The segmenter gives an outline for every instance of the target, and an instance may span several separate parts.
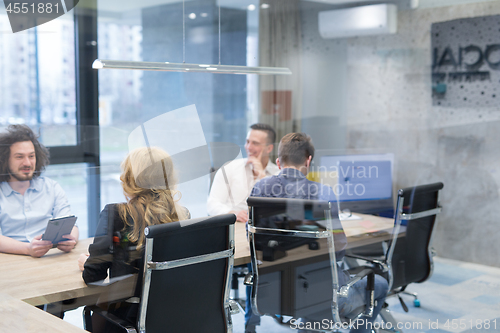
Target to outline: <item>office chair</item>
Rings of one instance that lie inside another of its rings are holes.
[[[232,322],[231,315],[239,311],[237,305],[229,301],[229,289],[234,257],[234,223],[236,219],[234,213],[216,216],[182,221],[145,227],[146,242],[144,252],[145,262],[143,276],[141,296],[138,302],[138,323],[131,323],[117,317],[112,313],[106,312],[95,306],[89,308],[92,312],[92,321],[86,320],[86,329],[92,332],[98,332],[95,323],[99,323],[103,332],[110,332],[117,327],[121,329],[120,332],[138,332],[143,333],[166,332],[200,332],[209,330],[211,332],[232,332]]]
[[[248,228],[253,274],[247,277],[245,283],[253,286],[252,291],[252,309],[257,314],[270,316],[288,327],[298,320],[322,322],[325,318],[339,324],[365,316],[371,317],[374,307],[374,274],[372,269],[365,268],[339,288],[337,270],[341,269],[342,261],[337,261],[337,253],[341,253],[347,242],[339,220],[336,203],[309,200],[249,197],[247,201],[249,208],[249,221]],[[350,288],[364,276],[368,276],[368,296],[366,305],[358,309],[355,315],[350,318],[340,318],[338,306],[339,297],[348,297]],[[290,320],[284,321],[282,316],[292,316]],[[320,331],[326,331],[323,327]]]
[[[421,304],[417,294],[405,291],[408,285],[415,282],[420,283],[424,282],[432,275],[433,267],[433,254],[431,243],[436,216],[441,210],[438,199],[438,193],[445,186],[441,182],[430,184],[400,189],[398,193],[394,232],[390,246],[383,257],[375,258],[356,255],[348,255],[353,257],[381,265],[389,280],[389,296],[397,296],[403,308],[407,313],[408,309],[400,294],[406,294],[414,297],[414,304],[417,308]],[[388,312],[383,309],[381,313],[382,318],[389,317]],[[404,237],[400,236],[400,230],[405,232]]]

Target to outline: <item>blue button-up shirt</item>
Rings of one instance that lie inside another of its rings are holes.
[[[265,178],[256,183],[249,196],[264,197],[291,198],[299,199],[318,200],[328,201],[332,202],[337,200],[333,190],[330,186],[308,180],[302,172],[293,168],[284,168],[278,175]]]
[[[39,177],[30,181],[30,186],[23,195],[13,190],[8,182],[4,182],[0,183],[0,234],[23,242],[30,242],[34,237],[44,233],[49,219],[68,215],[72,214],[64,191],[56,181],[43,177]]]
[[[333,190],[330,186],[308,180],[302,172],[293,168],[284,168],[278,175],[264,178],[257,182],[249,196],[264,197],[288,198],[329,201],[336,203],[337,199]],[[336,260],[339,265],[338,276],[338,281],[339,285],[344,285],[349,279],[349,275],[347,271],[343,270],[342,262],[344,255],[347,242],[346,236],[338,218],[334,218],[333,221],[335,252],[336,250]]]

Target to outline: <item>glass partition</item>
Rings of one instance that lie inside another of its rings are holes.
[[[224,142],[243,147],[250,122],[256,119],[257,97],[257,81],[255,75],[239,75],[192,73],[147,72],[141,70],[99,70],[99,109],[101,168],[105,181],[101,183],[102,197],[101,205],[124,200],[119,183],[115,181],[120,171],[119,165],[129,150],[127,138],[134,130],[160,116],[191,105],[196,107],[200,133],[204,137],[201,143],[186,133],[190,126],[177,127],[167,124],[168,130],[161,137],[165,140],[163,144],[178,142],[191,148],[216,142]],[[258,35],[258,11],[229,2],[223,3],[196,1],[185,2],[184,10],[181,2],[158,1],[153,4],[144,4],[133,1],[124,1],[118,6],[108,1],[98,1],[98,55],[99,59],[150,61],[180,63],[184,62],[191,63],[257,66],[258,62],[256,39]],[[210,172],[220,167],[220,165],[203,165],[206,169],[204,173],[180,185],[183,198],[193,217],[207,216],[206,199],[209,191]],[[165,149],[170,154],[176,154],[177,148]],[[192,168],[197,163],[193,159]],[[220,27],[219,22],[219,4],[220,8]]]
[[[329,202],[294,199],[262,198],[251,197],[248,202],[250,214],[249,233],[254,279],[252,298],[253,310],[263,315],[280,316],[290,316],[296,319],[320,322],[324,319],[339,322],[337,293],[339,285],[337,273],[343,276],[344,272],[337,272],[342,266],[343,252],[347,244],[345,233],[339,221],[336,201]],[[346,282],[343,278],[341,284]]]
[[[179,172],[191,175],[177,186],[182,195],[178,202],[190,211],[192,217],[204,216],[212,174],[226,161],[246,156],[244,146],[249,124],[260,122],[272,125],[278,133],[270,161],[276,161],[278,141],[289,132],[305,132],[311,136],[316,149],[309,178],[338,190],[340,211],[350,245],[364,246],[384,220],[373,219],[364,213],[391,216],[397,189],[434,182],[445,183],[440,200],[444,208],[433,234],[433,247],[441,257],[500,267],[500,259],[490,255],[497,241],[500,189],[499,113],[500,46],[498,37],[500,2],[485,0],[394,0],[388,13],[393,29],[369,34],[360,27],[325,24],[321,19],[336,11],[362,7],[369,3],[359,2],[288,0],[241,0],[145,1],[81,0],[74,10],[52,21],[22,32],[11,34],[4,3],[0,0],[0,132],[13,123],[25,123],[41,134],[41,142],[51,147],[52,163],[45,175],[57,180],[65,190],[81,229],[80,252],[85,252],[94,235],[98,212],[107,204],[124,202],[120,165],[133,146],[147,146],[145,136],[177,159]],[[269,76],[111,70],[90,70],[94,58],[187,63],[288,67],[292,76]],[[38,266],[59,258],[72,258],[70,266],[50,268],[54,272],[73,272],[71,283],[75,290],[39,295],[39,290],[48,290],[47,281],[27,282],[38,294],[23,298],[31,302],[56,302],[77,295],[88,295],[71,253],[37,259]],[[265,243],[256,246],[270,252],[262,267],[288,260],[293,252],[302,249],[308,254],[324,252],[323,238],[315,243],[311,241],[286,250],[276,239],[277,251],[270,251]],[[304,216],[315,223],[289,223],[288,228],[298,231],[322,232],[321,226]],[[162,117],[180,110],[180,121],[173,123]],[[219,147],[223,157],[215,164],[211,147]],[[162,135],[143,135],[152,123]],[[276,228],[290,231],[282,221],[273,221]],[[455,241],[469,235],[459,247]],[[351,159],[353,155],[363,155],[362,159]],[[356,199],[350,200],[349,189]],[[115,289],[109,288],[110,299]]]
[[[49,165],[43,175],[58,182],[64,190],[71,208],[71,213],[77,217],[77,223],[79,230],[80,239],[83,239],[94,236],[88,232],[88,219],[87,198],[88,184],[87,180],[88,176],[87,171],[88,165],[84,163],[76,163],[72,164],[67,164]]]

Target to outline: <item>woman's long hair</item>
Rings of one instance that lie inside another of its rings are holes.
[[[122,171],[120,178],[127,202],[119,206],[119,213],[126,226],[132,227],[132,231],[128,235],[129,240],[136,243],[139,250],[144,244],[144,229],[148,226],[178,221],[187,218],[185,210],[176,203],[180,198],[180,192],[175,190],[176,179],[171,158],[165,151],[155,147],[143,147],[131,151],[121,165]]]

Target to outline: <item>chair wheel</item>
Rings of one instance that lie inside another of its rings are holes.
[[[420,300],[419,299],[415,299],[413,303],[414,303],[414,307],[420,307]]]

